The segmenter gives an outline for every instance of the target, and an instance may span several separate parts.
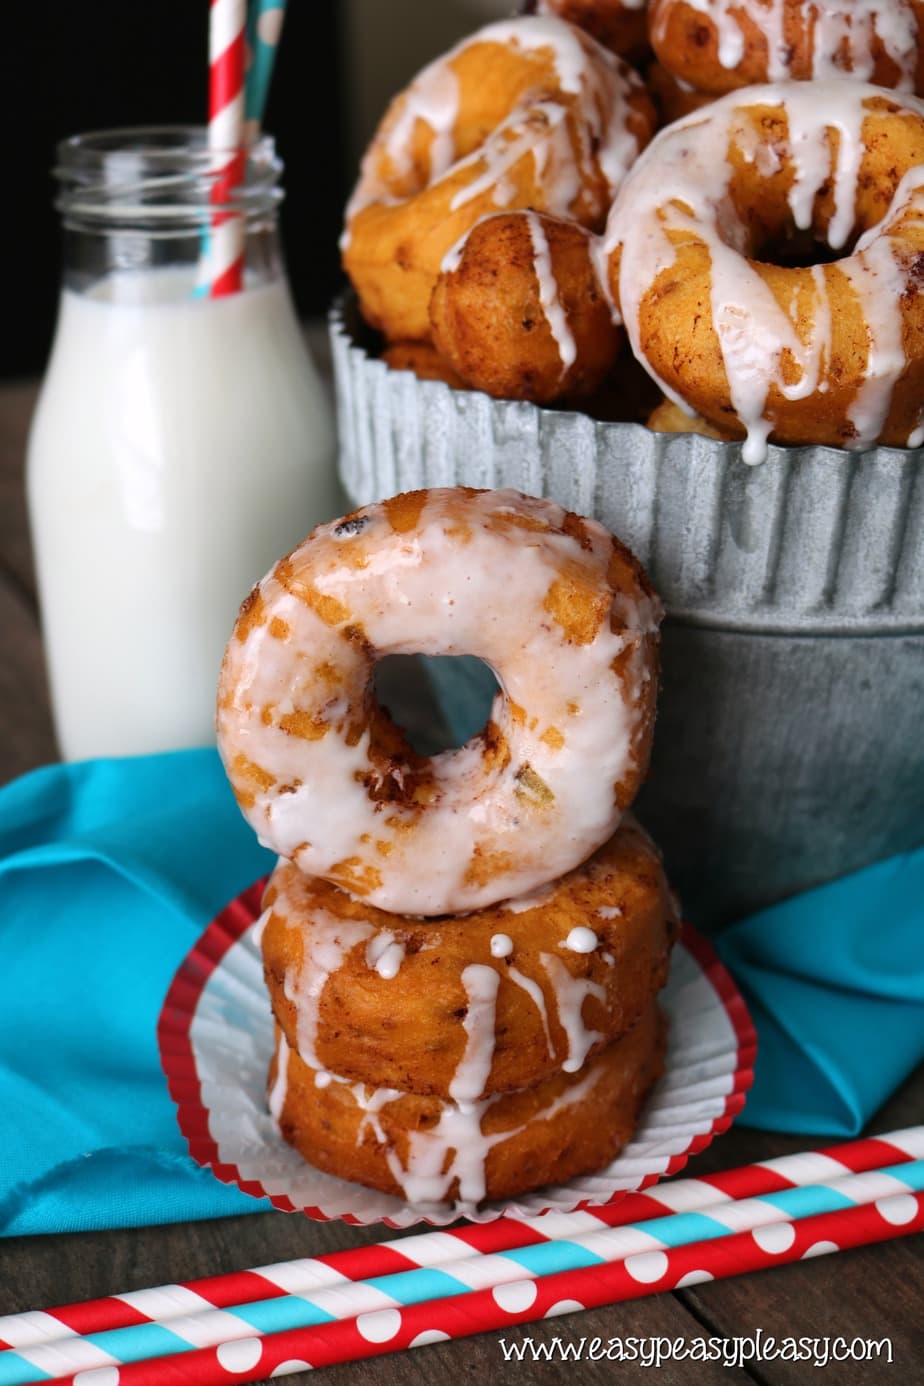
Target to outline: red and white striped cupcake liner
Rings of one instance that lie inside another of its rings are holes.
[[[212,922],[179,968],[165,1001],[158,1026],[159,1050],[181,1129],[194,1159],[224,1181],[285,1211],[300,1212],[318,1220],[340,1219],[361,1225],[378,1222],[400,1229],[423,1221],[441,1227],[458,1218],[459,1210],[449,1204],[420,1207],[317,1171],[284,1142],[266,1106],[266,1077],[273,1046],[273,1022],[252,927],[259,913],[263,882],[258,882],[229,904]],[[753,1078],[756,1034],[741,996],[708,942],[685,924],[661,1000],[670,1024],[664,1072],[647,1100],[633,1138],[616,1160],[602,1171],[504,1203],[488,1203],[464,1212],[470,1221],[486,1222],[503,1215],[532,1216],[552,1210],[563,1212],[610,1204],[673,1174],[728,1127],[741,1110]]]

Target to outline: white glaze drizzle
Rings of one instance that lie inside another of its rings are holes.
[[[553,502],[497,491],[460,500],[456,491],[428,492],[413,534],[396,534],[383,507],[368,506],[357,542],[365,567],[344,559],[336,522],[319,528],[289,559],[290,570],[345,612],[342,620],[327,622],[270,574],[258,589],[267,613],[278,619],[254,624],[228,647],[222,686],[235,688],[219,709],[219,743],[231,776],[238,757],[259,766],[270,788],[257,787],[245,814],[262,839],[308,874],[322,875],[348,859],[381,875],[363,897],[385,909],[408,914],[463,912],[508,897],[511,911],[531,909],[551,892],[535,886],[572,868],[612,834],[619,819],[612,788],[633,766],[632,738],[640,718],[638,658],[646,636],[656,631],[661,608],[645,595],[613,598],[612,614],[591,642],[576,648],[543,606],[562,565],[578,564],[591,582],[604,581],[613,538],[596,522],[584,521],[585,546],[568,534],[534,532],[524,544],[522,527],[496,528],[506,515],[564,523],[564,511]],[[487,774],[480,741],[431,759],[435,796],[422,813],[397,803],[384,812],[365,787],[378,771],[367,729],[352,745],[348,727],[363,707],[371,666],[366,649],[344,635],[359,622],[377,653],[475,654],[499,672],[504,689],[491,713],[510,750],[509,762]],[[280,723],[281,706],[323,721],[327,729],[319,739],[291,736]],[[466,873],[476,853],[505,854],[508,863],[475,885]],[[514,703],[538,726],[559,728],[563,745],[550,745],[513,716]],[[549,792],[539,803],[529,800],[521,775],[525,765]],[[612,667],[629,645],[634,650],[625,681]],[[335,697],[317,669],[333,666],[339,672]],[[496,572],[504,571],[508,602],[497,603]],[[465,543],[458,539],[460,521],[471,531]],[[286,639],[273,633],[283,623]]]
[[[356,1145],[361,1143],[367,1127],[371,1127],[377,1142],[381,1145],[386,1144],[386,1138],[377,1114],[387,1105],[401,1098],[402,1092],[396,1089],[383,1087],[377,1088],[361,1083],[347,1083],[351,1093],[362,1114],[357,1130]]]
[[[576,926],[569,933],[563,944],[564,949],[580,954],[590,954],[597,948],[599,941],[597,934],[587,926]]]
[[[553,897],[557,889],[557,884],[553,882],[542,886],[516,897],[502,901],[498,907],[504,911],[515,914],[528,912],[545,904]]]
[[[498,958],[504,958],[510,956],[514,949],[513,941],[507,934],[501,933],[492,935],[490,942],[490,950],[493,957]]]
[[[554,1047],[549,1024],[545,997],[541,987],[536,981],[528,977],[510,964],[507,969],[507,975],[510,981],[517,985],[529,995],[536,1007],[541,1019],[546,1042],[547,1050],[550,1056],[554,1056]]]
[[[608,921],[621,916],[622,912],[621,907],[604,905],[597,908],[596,912],[597,916],[604,920]]]
[[[458,1181],[457,1204],[461,1209],[478,1203],[485,1197],[487,1156],[496,1144],[514,1138],[525,1129],[525,1124],[488,1135],[481,1131],[486,1112],[505,1095],[497,1093],[482,1099],[440,1102],[437,1126],[407,1133],[407,1159],[402,1163],[379,1118],[383,1109],[405,1095],[401,1090],[384,1087],[378,1088],[323,1070],[313,1070],[314,1085],[322,1090],[335,1083],[347,1089],[360,1112],[356,1138],[357,1146],[364,1138],[367,1130],[371,1130],[406,1201],[417,1204],[444,1202],[453,1184]],[[604,1070],[596,1066],[580,1080],[572,1083],[532,1119],[551,1120],[562,1110],[588,1096]],[[285,1039],[280,1033],[278,1072],[286,1073],[288,1053]],[[541,1011],[551,1054],[552,1050],[543,1005]],[[529,983],[531,979],[522,978],[520,984]],[[285,1095],[278,1103],[280,1112]],[[274,1094],[280,1081],[277,1075]]]
[[[482,170],[455,193],[450,202],[450,211],[455,212],[488,192],[493,196],[519,162],[528,156],[533,160],[535,182],[546,177],[548,209],[557,215],[565,216],[580,190],[580,176],[572,158],[567,107],[550,99],[533,103],[524,111],[517,109],[492,133],[480,147],[453,166],[452,175],[469,168]]]
[[[485,1168],[487,1156],[496,1144],[516,1137],[526,1128],[524,1124],[486,1136],[481,1129],[484,1116],[503,1095],[494,1094],[479,1101],[461,1103],[441,1102],[439,1121],[434,1128],[408,1132],[407,1160],[403,1164],[383,1128],[379,1113],[390,1104],[406,1095],[396,1088],[376,1088],[324,1070],[312,1072],[316,1088],[323,1089],[335,1083],[348,1090],[360,1112],[356,1140],[357,1146],[370,1128],[377,1143],[383,1148],[388,1167],[406,1200],[417,1205],[444,1202],[454,1182],[458,1179],[457,1206],[462,1210],[483,1200],[486,1186]],[[604,1070],[596,1067],[561,1093],[533,1119],[550,1120],[563,1110],[588,1096]],[[280,1055],[286,1039],[280,1035],[279,1046]]]
[[[393,1148],[385,1150],[388,1165],[406,1200],[414,1204],[437,1203],[446,1199],[453,1184],[458,1180],[457,1205],[462,1208],[476,1204],[484,1198],[486,1190],[486,1159],[494,1145],[513,1138],[525,1129],[524,1125],[489,1135],[481,1131],[484,1114],[499,1098],[495,1095],[480,1102],[465,1105],[443,1104],[438,1125],[428,1130],[409,1132],[407,1162],[402,1164]],[[595,1068],[582,1080],[567,1088],[535,1118],[550,1120],[566,1107],[585,1098],[595,1085],[602,1070]]]
[[[278,1125],[284,1106],[287,1093],[288,1076],[288,1064],[290,1053],[290,1049],[283,1032],[279,1029],[276,1050],[276,1074],[268,1098],[268,1107],[274,1122]]]
[[[864,378],[852,403],[848,416],[856,429],[858,446],[866,446],[878,438],[890,408],[893,386],[906,365],[902,336],[901,296],[905,288],[905,276],[895,258],[890,239],[879,237],[842,267],[859,301],[869,334],[869,353]]]
[[[418,119],[434,130],[429,159],[429,185],[483,160],[485,167],[475,184],[454,206],[461,206],[483,192],[492,191],[495,205],[508,206],[515,190],[505,179],[514,162],[532,150],[537,181],[548,164],[545,191],[549,200],[545,210],[564,215],[579,190],[581,182],[575,156],[588,174],[596,161],[612,195],[638,153],[639,144],[629,125],[628,95],[640,82],[628,66],[573,26],[555,17],[522,16],[485,26],[424,69],[406,91],[403,101],[386,120],[362,161],[359,179],[347,206],[341,248],[348,246],[350,222],[362,209],[374,203],[392,205],[401,200],[392,193],[381,165],[383,153],[396,173],[405,174],[410,168],[409,143]],[[582,147],[575,152],[567,126],[568,102],[555,102],[556,89],[545,80],[523,98],[486,141],[485,147],[458,161],[454,137],[461,96],[452,67],[453,60],[473,44],[502,44],[524,52],[551,53],[558,93],[572,99],[578,116],[574,132]],[[539,137],[529,113],[544,108],[550,122],[545,138]]]
[[[391,980],[397,975],[405,954],[405,943],[395,940],[394,935],[387,931],[382,931],[368,942],[365,955],[367,966],[374,970],[385,980]]]
[[[323,992],[329,977],[339,970],[346,956],[353,948],[369,939],[375,931],[369,922],[339,919],[319,907],[312,911],[312,931],[310,935],[310,948],[305,947],[300,967],[287,969],[284,981],[284,993],[296,1010],[296,1032],[298,1052],[306,1063],[316,1069],[322,1068],[316,1049],[320,1005]]]
[[[633,168],[613,206],[604,239],[606,258],[621,243],[620,298],[624,320],[635,353],[671,399],[686,408],[686,403],[646,362],[640,339],[640,308],[647,290],[676,257],[667,231],[687,231],[707,245],[712,262],[711,310],[723,357],[731,402],[748,435],[741,454],[750,464],[764,460],[771,424],[764,414],[771,385],[789,400],[807,399],[828,389],[824,373],[830,363],[831,313],[825,267],[812,269],[815,303],[808,340],[803,342],[790,317],[744,254],[748,232],[736,217],[726,190],[732,167],[727,159],[716,161],[715,152],[734,140],[743,154],[760,164],[753,133],[737,113],[753,106],[783,107],[789,125],[787,151],[795,172],[788,196],[794,223],[803,230],[811,226],[815,199],[831,178],[834,208],[826,239],[834,250],[843,248],[854,225],[858,175],[863,157],[862,132],[868,100],[890,94],[858,83],[831,81],[823,84],[794,83],[745,88],[673,124],[658,137]],[[901,185],[883,222],[865,235],[852,256],[839,262],[867,316],[870,344],[869,361],[850,415],[857,432],[855,448],[875,441],[888,414],[894,386],[905,366],[897,304],[906,285],[905,271],[881,237],[889,221],[901,214],[917,191],[916,170]],[[781,374],[784,352],[798,368],[797,379],[788,385]],[[903,96],[902,107],[924,116],[924,102]],[[832,162],[831,129],[838,132],[836,159]]]
[[[258,950],[261,946],[264,933],[272,913],[272,909],[267,906],[262,912],[253,925],[251,935],[253,944]]]
[[[481,1097],[490,1074],[495,1048],[495,1020],[496,998],[501,977],[494,968],[481,964],[471,964],[463,970],[461,979],[466,991],[468,1002],[463,1025],[467,1039],[464,1053],[449,1086],[449,1093],[454,1102],[461,1104],[474,1102]]]
[[[573,1073],[582,1067],[591,1048],[603,1036],[601,1032],[590,1030],[585,1024],[583,1018],[583,1007],[587,997],[594,997],[604,1003],[606,999],[606,988],[588,978],[574,976],[560,959],[553,954],[541,953],[540,958],[555,994],[557,1018],[565,1033],[568,1045],[568,1056],[561,1066],[564,1072]]]
[[[430,182],[435,181],[451,166],[455,156],[453,128],[458,118],[459,106],[459,83],[449,63],[436,61],[426,67],[406,91],[406,98],[396,118],[388,130],[384,142],[385,151],[398,173],[407,174],[411,166],[409,147],[417,120],[424,122],[434,134],[429,153]]]
[[[549,243],[540,218],[533,211],[525,212],[533,250],[534,267],[539,289],[540,304],[556,345],[561,363],[561,374],[562,378],[574,363],[577,355],[576,343],[568,321],[567,314],[560,300],[558,282],[553,268]]]
[[[864,379],[852,405],[849,417],[856,428],[860,445],[876,441],[891,406],[892,390],[906,363],[903,341],[901,299],[907,288],[907,269],[896,254],[895,242],[888,235],[893,224],[905,218],[918,225],[924,224],[924,165],[910,169],[903,177],[884,221],[860,237],[852,260],[841,265],[859,301],[869,332],[869,355]],[[908,447],[920,446],[919,428],[912,427],[907,442]]]
[[[876,37],[899,70],[897,89],[912,90],[917,63],[918,33],[914,10],[909,0],[825,0],[812,6],[804,5],[811,34],[811,79],[826,80],[847,76],[863,82],[872,79],[875,66],[873,41]],[[744,55],[745,36],[741,20],[746,19],[767,35],[767,79],[772,82],[790,79],[792,52],[785,38],[785,13],[787,0],[685,0],[689,7],[705,16],[717,32],[719,63],[729,71],[738,68]],[[657,13],[652,36],[657,44],[664,39],[672,5],[663,3]]]

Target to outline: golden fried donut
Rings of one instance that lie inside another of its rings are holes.
[[[368,321],[392,340],[429,338],[429,302],[444,256],[481,217],[504,208],[530,207],[601,229],[616,187],[654,127],[652,105],[637,75],[583,32],[555,18],[523,17],[487,26],[427,68],[392,102],[363,161],[359,181],[347,208],[342,259]]]
[[[648,47],[647,0],[538,0],[534,10],[540,14],[553,14],[583,29],[609,50],[633,59],[642,55]]]
[[[651,43],[664,68],[697,90],[719,94],[752,84],[789,80],[825,80],[846,75],[885,87],[924,92],[924,2],[920,0],[651,0],[649,27]]]
[[[691,414],[674,401],[664,398],[651,414],[647,422],[648,426],[652,431],[676,434],[695,434],[721,441],[731,440],[699,416]]]
[[[631,1028],[665,982],[678,921],[656,849],[637,825],[625,820],[613,838],[583,865],[535,894],[456,918],[424,920],[388,914],[283,861],[276,867],[265,894],[261,944],[272,1009],[289,1042],[309,1064],[357,1080],[465,1101],[531,1084],[561,1067],[576,1070],[587,1056]]]
[[[483,1199],[506,1198],[604,1168],[630,1140],[643,1100],[663,1068],[664,1026],[653,1003],[632,1031],[594,1056],[577,1073],[556,1073],[534,1086],[462,1106],[394,1089],[352,1083],[313,1069],[286,1041],[278,1026],[276,1051],[269,1071],[269,1105],[284,1138],[317,1168],[420,1204],[452,1200],[474,1205]]]
[[[435,347],[469,385],[498,398],[527,399],[537,403],[581,399],[593,393],[611,370],[622,339],[596,270],[592,252],[593,236],[576,223],[527,210],[496,214],[479,222],[445,261],[431,299],[430,314]]]
[[[781,443],[863,448],[875,443],[916,448],[924,439],[924,297],[921,293],[924,239],[924,102],[858,83],[843,81],[768,85],[733,93],[662,131],[632,170],[614,204],[605,235],[612,295],[619,305],[633,350],[669,397],[685,403],[728,437],[745,437],[744,460],[762,461],[769,436]],[[832,263],[786,263],[799,235],[810,242],[814,260],[840,254]]]
[[[455,388],[466,388],[466,383],[447,361],[431,343],[419,341],[401,341],[389,345],[382,353],[382,358],[392,370],[412,371],[419,379],[441,381]]]
[[[318,528],[262,581],[245,601],[222,663],[217,721],[219,747],[238,803],[263,842],[307,872],[332,881],[385,910],[428,915],[478,908],[537,887],[579,864],[610,837],[645,775],[653,726],[660,607],[637,560],[599,524],[568,513],[555,503],[514,492],[449,488],[408,493]],[[465,746],[428,759],[414,755],[375,698],[372,680],[377,660],[393,654],[474,655],[493,667],[500,685],[486,729]]]
[[[709,104],[715,99],[714,94],[697,91],[676,78],[660,63],[656,61],[650,64],[644,76],[659,116],[659,126],[664,126]]]

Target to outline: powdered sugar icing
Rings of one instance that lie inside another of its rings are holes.
[[[753,129],[741,112],[755,106],[784,108],[789,130],[786,151],[795,171],[788,197],[795,226],[810,228],[817,196],[830,181],[834,205],[826,239],[833,250],[843,249],[854,225],[858,178],[864,154],[863,129],[870,100],[892,94],[854,82],[831,81],[824,83],[792,83],[745,88],[673,124],[661,133],[633,168],[612,208],[605,236],[605,255],[621,246],[619,297],[622,316],[635,353],[656,379],[655,369],[645,361],[640,334],[641,307],[647,291],[676,258],[670,232],[687,232],[707,246],[711,259],[711,312],[722,353],[731,401],[747,433],[743,459],[752,463],[764,460],[771,423],[765,412],[771,386],[790,401],[826,391],[825,373],[830,363],[831,315],[827,272],[819,265],[812,270],[815,311],[806,341],[747,255],[747,229],[737,218],[727,193],[732,163],[716,155],[734,140],[744,157],[755,157]],[[870,343],[865,373],[850,415],[857,434],[851,445],[862,448],[877,439],[888,416],[894,387],[905,367],[899,303],[908,283],[909,266],[897,258],[895,244],[887,239],[888,228],[921,197],[921,180],[914,169],[901,183],[883,222],[864,235],[854,254],[837,262],[838,271],[847,276],[866,316]],[[798,368],[795,383],[783,379],[782,361],[785,354]],[[924,104],[913,97],[902,97],[900,107],[924,116]],[[665,393],[683,406],[684,400],[661,379]],[[834,155],[830,131],[838,135]]]

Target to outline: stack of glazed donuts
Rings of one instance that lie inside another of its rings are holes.
[[[243,606],[222,665],[218,710],[219,747],[242,813],[280,860],[268,883],[259,933],[276,1032],[268,1102],[285,1138],[316,1167],[419,1203],[505,1198],[605,1167],[628,1141],[643,1099],[662,1067],[664,1033],[655,998],[665,979],[678,920],[657,850],[625,813],[646,773],[654,721],[660,606],[635,558],[600,525],[514,491],[482,492],[459,488],[408,493],[320,527],[261,582]],[[374,667],[386,654],[477,655],[495,670],[500,686],[485,729],[465,746],[427,758],[417,754],[374,695]]]
[[[626,0],[542,0],[538,13],[486,27],[426,69],[390,106],[367,154],[346,221],[343,259],[365,317],[382,335],[388,364],[500,397],[578,408],[602,417],[631,417],[638,384],[624,373],[640,364],[664,394],[651,426],[744,441],[744,460],[762,461],[768,444],[918,447],[924,438],[924,101],[924,0],[653,0],[648,11]],[[657,60],[648,85],[600,39],[637,57],[642,20]],[[669,115],[687,112],[655,133],[655,104]],[[625,413],[610,413],[614,394],[622,395]]]

